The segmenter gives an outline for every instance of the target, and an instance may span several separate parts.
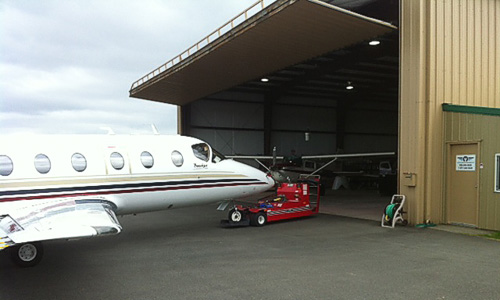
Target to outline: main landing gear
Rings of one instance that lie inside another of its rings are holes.
[[[43,256],[44,251],[43,246],[41,242],[34,242],[30,243],[27,243],[15,245],[7,249],[5,249],[10,251],[11,258],[15,264],[21,267],[32,267],[38,264],[41,260]]]

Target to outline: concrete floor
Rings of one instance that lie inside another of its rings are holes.
[[[297,220],[273,223],[260,228],[252,227],[227,229],[219,227],[219,220],[225,216],[212,205],[123,217],[119,218],[124,228],[121,235],[68,242],[58,241],[46,243],[44,260],[35,268],[19,269],[10,262],[4,251],[0,253],[0,299],[243,299],[500,299],[500,242],[480,238],[414,227],[381,228],[378,222],[325,214]]]
[[[322,213],[374,221],[381,222],[382,214],[385,208],[390,202],[392,196],[381,196],[377,190],[343,190],[327,190],[325,196],[321,199],[320,212]],[[473,236],[490,234],[492,231],[453,225],[437,224],[437,226],[429,227],[430,229],[450,232],[460,234],[473,235]]]
[[[326,195],[322,197],[320,205],[320,212],[330,214],[368,220],[381,221],[382,214],[385,208],[391,202],[391,196],[380,196],[377,190],[345,190],[327,190]]]

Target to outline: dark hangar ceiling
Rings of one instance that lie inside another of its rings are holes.
[[[231,89],[242,92],[271,93],[310,97],[328,100],[355,99],[376,102],[388,102],[397,103],[398,93],[399,59],[399,34],[397,30],[376,38],[381,44],[371,47],[366,40],[342,49],[337,49],[321,56],[288,67],[263,77],[270,79],[267,83],[261,82],[260,77]],[[330,0],[324,2],[367,16],[399,26],[399,2],[395,0]],[[349,90],[345,89],[349,82],[355,89]]]
[[[275,93],[296,96],[303,96],[316,98],[339,99],[350,97],[362,98],[380,102],[395,101],[398,94],[398,76],[399,72],[398,43],[398,36],[397,32],[377,38],[381,43],[376,46],[370,46],[367,42],[348,47],[341,50],[334,51],[316,58],[290,66],[273,73],[264,75],[270,81],[264,82],[259,78],[231,88],[235,91],[259,93]],[[355,88],[351,90],[345,89],[349,83]]]

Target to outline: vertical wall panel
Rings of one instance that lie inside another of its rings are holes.
[[[425,13],[422,1],[414,1],[402,0],[401,5],[400,48],[400,119],[399,150],[399,171],[400,193],[405,194],[408,200],[408,216],[412,223],[422,222],[424,218],[424,178],[425,153],[423,146],[425,146],[425,100],[426,82],[424,74],[425,68],[425,43],[423,31],[425,24]],[[409,186],[405,179],[409,175],[416,176],[416,186]]]

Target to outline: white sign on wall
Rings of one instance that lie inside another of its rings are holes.
[[[464,155],[457,155],[456,158],[456,171],[467,171],[472,172],[476,171],[476,155],[474,154],[466,154]]]

